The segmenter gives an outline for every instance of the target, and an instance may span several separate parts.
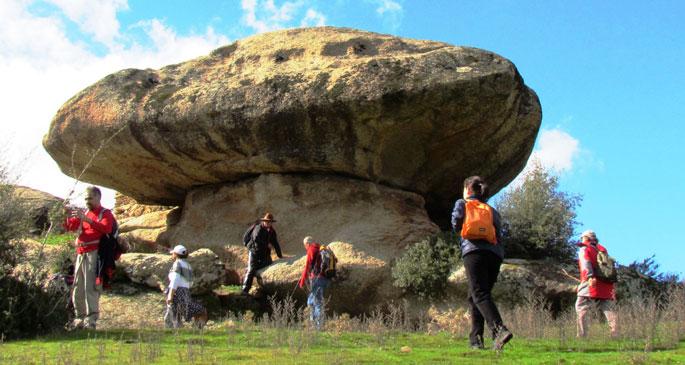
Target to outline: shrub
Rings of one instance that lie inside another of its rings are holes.
[[[444,295],[448,277],[452,269],[456,264],[458,251],[455,244],[449,244],[444,235],[428,238],[411,246],[396,262],[392,269],[392,276],[394,280],[394,285],[425,299],[436,298]]]
[[[43,266],[48,264],[40,257],[29,262],[22,254],[23,250],[21,239],[28,235],[30,223],[30,217],[24,203],[15,196],[10,174],[0,158],[0,337],[13,338],[22,337],[34,334],[43,333],[50,329],[61,327],[67,320],[65,294],[58,292],[49,292],[43,287],[47,280]]]
[[[523,184],[507,189],[494,205],[501,215],[504,223],[502,240],[508,257],[531,259],[551,258],[564,262],[571,262],[575,257],[576,251],[572,240],[577,223],[575,209],[582,200],[580,196],[558,191],[558,178],[550,173],[540,164],[536,163],[530,171],[525,174]]]

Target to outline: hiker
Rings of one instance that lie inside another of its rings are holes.
[[[168,328],[181,328],[183,319],[187,322],[193,321],[195,326],[201,329],[207,321],[207,311],[200,303],[192,299],[190,292],[190,288],[192,285],[192,267],[187,261],[188,253],[187,249],[182,245],[177,245],[171,251],[174,261],[168,275],[169,284],[166,290],[166,299],[167,309],[164,316],[165,326]]]
[[[485,321],[490,329],[494,341],[493,348],[499,351],[514,336],[504,325],[500,314],[492,298],[491,292],[496,281],[504,255],[504,251],[501,242],[501,219],[499,213],[493,208],[486,204],[488,196],[488,187],[480,176],[471,176],[464,180],[463,198],[456,201],[452,214],[451,221],[455,233],[459,233],[461,238],[461,253],[469,285],[468,300],[471,319],[471,331],[469,337],[471,347],[475,349],[485,349],[483,335]]]
[[[96,285],[98,258],[98,251],[101,238],[105,235],[111,233],[115,219],[111,211],[101,206],[101,190],[94,186],[88,186],[86,190],[85,203],[87,207],[87,213],[80,209],[71,209],[64,228],[69,231],[79,231],[75,244],[77,256],[75,267],[72,300],[75,311],[75,317],[69,329],[80,328],[95,329],[97,320],[99,316],[99,298],[102,287]]]
[[[592,308],[598,308],[604,313],[611,332],[611,337],[618,337],[617,315],[615,311],[615,294],[614,285],[611,280],[604,278],[600,278],[601,274],[598,259],[600,252],[608,255],[606,248],[599,244],[596,234],[591,230],[587,230],[581,234],[581,242],[577,243],[580,248],[578,255],[578,260],[581,281],[577,290],[577,300],[575,306],[577,314],[577,337],[586,337],[588,333],[588,314]]]
[[[310,308],[310,320],[314,323],[317,330],[321,330],[323,326],[325,314],[324,307],[324,292],[330,283],[330,279],[324,275],[324,269],[322,266],[322,258],[320,251],[322,248],[320,244],[315,242],[312,237],[308,236],[304,238],[303,243],[307,253],[305,266],[298,284],[300,288],[304,288],[305,284],[309,284],[310,293],[308,297],[307,304]]]
[[[257,271],[272,264],[271,250],[275,249],[276,253],[279,258],[283,258],[281,250],[273,224],[275,221],[272,214],[267,212],[264,217],[253,224],[244,234],[243,241],[249,251],[248,258],[248,264],[242,289],[242,295],[248,295],[255,275],[261,286],[261,277],[257,275]]]

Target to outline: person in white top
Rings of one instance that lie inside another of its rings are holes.
[[[164,318],[166,328],[178,328],[182,326],[183,319],[188,322],[192,319],[195,327],[202,328],[207,320],[207,313],[205,308],[199,303],[193,300],[190,295],[190,288],[192,285],[192,267],[186,260],[188,253],[186,248],[182,245],[178,245],[170,252],[175,260],[168,275],[169,283],[166,292],[166,297],[167,309]]]

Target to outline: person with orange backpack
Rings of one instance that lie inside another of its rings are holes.
[[[454,232],[461,236],[461,254],[469,284],[468,299],[471,318],[471,331],[469,337],[471,347],[475,349],[484,349],[483,335],[485,321],[491,331],[494,342],[493,348],[499,351],[513,338],[513,334],[504,326],[500,313],[492,298],[491,292],[496,281],[504,255],[501,239],[501,218],[498,212],[486,203],[488,196],[488,187],[480,176],[471,176],[464,180],[463,198],[456,201],[452,214],[451,221]]]
[[[615,291],[614,284],[617,280],[615,265],[613,259],[609,257],[606,248],[600,244],[594,231],[588,230],[582,233],[579,245],[578,259],[581,281],[577,289],[577,300],[575,306],[577,314],[577,337],[586,337],[588,327],[588,313],[595,307],[603,312],[609,325],[612,337],[618,337],[617,315],[615,309]]]

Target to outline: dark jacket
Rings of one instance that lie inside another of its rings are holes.
[[[270,264],[272,262],[271,255],[271,251],[269,244],[274,248],[278,257],[282,259],[282,254],[279,242],[278,241],[276,232],[274,228],[266,228],[261,225],[258,221],[254,226],[249,229],[246,235],[251,234],[251,240],[253,243],[247,245],[256,257],[256,260]]]
[[[462,257],[469,253],[479,250],[485,250],[493,252],[502,259],[504,259],[504,251],[501,236],[501,218],[499,213],[492,207],[493,214],[493,218],[497,240],[498,244],[493,244],[485,240],[473,240],[461,239],[461,253]],[[451,221],[454,233],[460,235],[465,216],[465,207],[466,203],[464,199],[460,199],[456,201],[452,214]]]

